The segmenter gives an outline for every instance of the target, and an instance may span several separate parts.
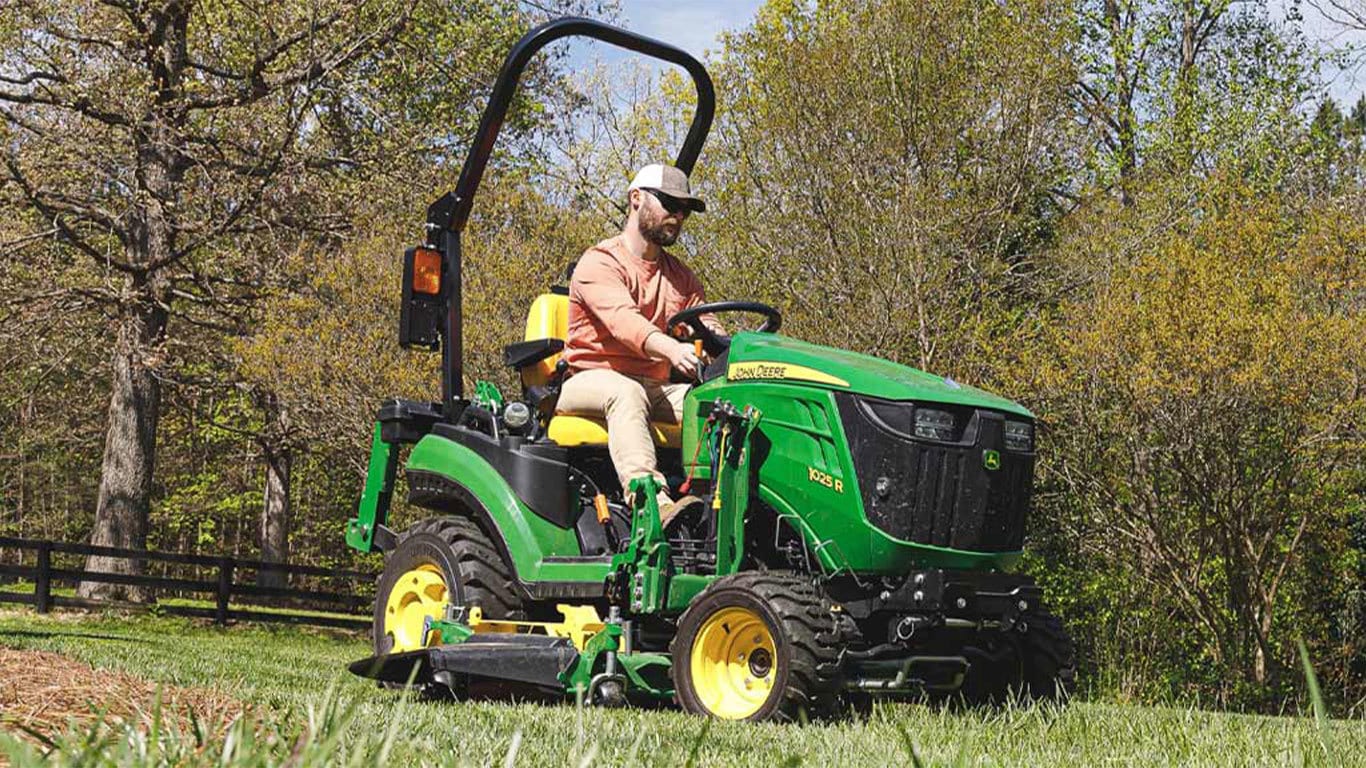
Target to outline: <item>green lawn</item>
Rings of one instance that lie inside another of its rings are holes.
[[[341,718],[344,734],[326,762],[365,764],[389,727],[397,728],[390,761],[395,765],[504,764],[513,750],[516,765],[683,765],[777,765],[988,765],[1358,765],[1366,754],[1366,721],[1329,721],[1320,730],[1312,719],[1222,714],[1191,709],[1080,702],[1061,710],[1043,707],[961,713],[912,704],[880,705],[867,720],[802,726],[711,723],[670,711],[604,711],[528,704],[404,702],[399,695],[345,674],[344,663],[369,654],[361,635],[308,629],[244,626],[222,629],[187,620],[147,616],[124,618],[68,613],[39,617],[26,610],[0,610],[0,646],[58,651],[91,664],[181,686],[215,686],[257,707],[258,717],[283,733],[296,733],[323,709],[330,688],[336,688],[331,700],[353,708]],[[290,751],[279,747],[268,753],[281,761]]]

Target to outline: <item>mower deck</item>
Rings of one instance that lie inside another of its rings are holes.
[[[472,635],[463,642],[362,659],[349,665],[350,671],[356,675],[396,684],[424,684],[439,683],[449,686],[461,679],[475,678],[522,683],[558,689],[563,688],[565,678],[578,662],[580,654],[569,639],[544,635],[488,633]]]

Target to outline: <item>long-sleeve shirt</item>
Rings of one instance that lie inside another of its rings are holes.
[[[655,262],[632,256],[618,234],[586,250],[574,269],[569,288],[568,328],[564,357],[572,372],[592,368],[606,368],[628,375],[663,381],[669,379],[670,363],[649,358],[644,349],[645,340],[653,331],[666,332],[665,321],[675,313],[704,302],[702,284],[688,267],[672,255],[663,251]]]

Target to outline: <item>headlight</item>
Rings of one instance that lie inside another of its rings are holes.
[[[1033,448],[1033,426],[1029,423],[1006,420],[1004,424],[1003,436],[1006,449],[1015,452],[1031,452]]]
[[[918,437],[948,442],[957,441],[956,419],[951,413],[927,408],[916,408],[914,418],[914,433]]]

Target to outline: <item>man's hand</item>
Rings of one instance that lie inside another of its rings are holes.
[[[672,367],[691,379],[696,379],[702,367],[702,364],[692,344],[674,341],[674,345],[667,355]]]
[[[691,344],[678,341],[661,332],[650,333],[644,345],[645,351],[654,358],[667,360],[674,369],[691,379],[696,379],[702,368],[701,362]]]

